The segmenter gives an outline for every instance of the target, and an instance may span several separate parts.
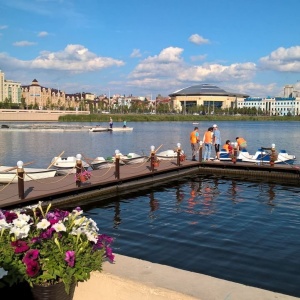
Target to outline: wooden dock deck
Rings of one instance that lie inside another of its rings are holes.
[[[45,205],[50,202],[54,205],[71,205],[83,200],[87,204],[90,198],[105,199],[122,194],[121,195],[138,190],[150,188],[163,182],[177,180],[189,175],[196,174],[212,174],[216,176],[228,176],[241,177],[245,179],[254,178],[264,180],[269,180],[288,183],[294,185],[300,185],[300,166],[284,165],[276,165],[272,167],[269,165],[259,165],[247,163],[217,162],[212,161],[208,162],[201,162],[184,160],[179,167],[176,160],[166,161],[160,161],[160,166],[152,172],[150,168],[150,161],[145,163],[120,166],[120,180],[115,177],[115,168],[95,170],[91,171],[92,175],[91,179],[77,187],[75,180],[75,174],[68,175],[39,180],[33,180],[24,182],[25,199],[19,199],[18,184],[0,185],[0,208],[4,208],[23,207],[29,205],[36,204],[41,200]]]

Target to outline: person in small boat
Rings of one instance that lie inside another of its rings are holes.
[[[241,137],[236,137],[236,141],[238,145],[238,150],[242,150],[247,148],[247,143],[245,139]]]
[[[198,150],[199,152],[199,131],[198,127],[194,127],[194,129],[190,134],[190,140],[192,152],[192,161],[196,161],[196,155]]]
[[[205,149],[203,159],[205,161],[209,161],[210,159],[212,149],[213,137],[213,127],[209,127],[207,131],[204,133],[203,140],[203,144],[205,145]]]
[[[222,148],[225,150],[226,150],[227,153],[233,153],[233,146],[232,148],[230,140],[226,140],[226,142],[223,146]]]
[[[109,126],[111,130],[113,127],[113,120],[110,116],[110,119]]]
[[[126,120],[124,120],[123,124],[123,128],[126,128],[127,124]]]

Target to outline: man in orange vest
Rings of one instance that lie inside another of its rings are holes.
[[[198,150],[199,152],[199,136],[198,127],[195,127],[193,131],[190,134],[190,140],[192,152],[192,161],[196,161],[196,155]]]
[[[247,148],[247,143],[245,139],[241,137],[236,137],[236,141],[238,144],[238,150],[242,150]]]
[[[203,141],[205,148],[203,159],[205,161],[209,161],[210,159],[212,149],[213,137],[213,127],[209,127],[207,131],[205,132],[203,137]]]

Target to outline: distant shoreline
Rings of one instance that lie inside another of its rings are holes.
[[[114,122],[122,122],[126,120],[128,122],[154,122],[165,121],[169,122],[182,121],[189,121],[193,123],[201,122],[206,121],[216,122],[221,121],[300,121],[300,116],[249,116],[241,115],[237,116],[231,115],[191,115],[169,114],[157,114],[153,115],[147,114],[92,114],[88,115],[82,115],[78,116],[74,115],[67,115],[59,117],[59,122],[109,122],[111,116]]]

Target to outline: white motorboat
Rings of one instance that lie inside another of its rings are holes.
[[[128,153],[127,155],[123,155],[119,158],[126,164],[132,164],[141,163],[145,162],[148,158],[148,157],[144,155],[140,155],[135,153]]]
[[[90,164],[93,170],[101,169],[114,167],[115,164],[113,158],[109,158],[105,159],[104,157],[97,157],[91,161]]]
[[[55,157],[51,160],[51,164],[49,165],[53,166],[51,167],[57,170],[57,175],[61,175],[72,174],[76,173],[76,164],[77,158],[74,156],[70,156],[68,157]],[[82,160],[82,167],[87,170],[89,168],[89,164],[86,162]]]
[[[24,167],[24,181],[38,180],[48,178],[54,177],[58,171],[55,169],[31,168],[30,168]],[[8,166],[0,166],[0,183],[18,183],[17,168],[12,167]]]
[[[270,151],[266,151],[263,149],[258,149],[254,155],[250,155],[247,150],[244,149],[239,153],[238,160],[244,162],[254,163],[259,164],[269,164],[270,162],[271,156],[271,152]],[[296,159],[295,155],[291,155],[286,152],[286,150],[280,150],[279,154],[276,151],[276,160],[273,162],[276,164],[293,164]]]
[[[166,150],[158,153],[156,153],[156,157],[160,160],[172,160],[177,159],[177,151],[171,150]],[[185,151],[181,150],[181,154],[184,154],[184,152]]]
[[[118,132],[121,131],[119,132],[128,131],[133,131],[133,127],[113,127],[111,130],[114,132]]]
[[[97,126],[95,127],[93,127],[88,130],[91,132],[100,132],[111,131],[111,129],[109,128]]]
[[[91,132],[101,132],[110,131],[117,132],[121,131],[119,132],[132,131],[133,129],[133,127],[117,127],[109,128],[97,126],[95,127],[93,127],[88,130]]]

